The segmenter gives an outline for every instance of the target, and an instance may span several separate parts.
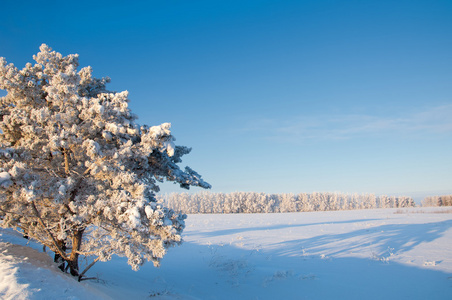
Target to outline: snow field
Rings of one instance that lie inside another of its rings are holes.
[[[132,271],[124,258],[115,257],[109,262],[96,264],[89,272],[88,276],[96,276],[100,279],[80,283],[61,273],[49,262],[34,270],[35,274],[27,275],[23,269],[32,266],[24,264],[16,254],[16,260],[8,261],[8,253],[1,252],[0,275],[7,280],[1,280],[0,296],[9,299],[3,295],[25,295],[21,299],[234,299],[452,299],[452,214],[445,212],[447,208],[412,208],[403,210],[391,209],[275,214],[245,214],[189,215],[184,233],[185,242],[182,246],[170,249],[160,268],[154,268],[151,263],[145,265],[137,272]],[[9,230],[0,237],[3,243],[27,243],[23,238],[11,236]],[[45,282],[38,281],[39,274],[45,274]],[[35,261],[34,254],[27,253],[26,257]],[[57,285],[50,285],[56,279],[60,280]]]

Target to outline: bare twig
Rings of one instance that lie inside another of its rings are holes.
[[[98,280],[98,278],[96,277],[88,277],[84,278],[78,278],[80,279],[77,281],[81,282],[79,281],[90,280]]]
[[[87,271],[99,260],[99,257],[97,257],[94,261],[89,264],[83,271],[83,272],[79,274],[78,279],[79,282],[83,280],[87,280],[91,278],[87,278],[83,279],[82,278]]]
[[[67,176],[70,176],[69,161],[69,154],[68,149],[63,149],[64,160],[65,168],[65,172]]]

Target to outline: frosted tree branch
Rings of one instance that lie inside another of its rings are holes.
[[[7,95],[0,98],[0,216],[3,227],[22,228],[30,236],[52,249],[66,261],[72,274],[78,274],[78,255],[89,253],[103,261],[108,261],[112,254],[126,257],[132,268],[137,270],[146,260],[158,265],[168,249],[181,243],[186,216],[167,208],[156,201],[155,195],[159,190],[158,183],[164,180],[176,182],[184,189],[194,185],[205,189],[211,186],[196,172],[189,167],[181,168],[182,156],[191,152],[189,147],[175,145],[170,122],[155,126],[140,125],[129,107],[128,92],[113,92],[106,89],[109,78],[93,78],[91,66],[78,69],[78,55],[64,56],[43,44],[38,54],[34,56],[35,64],[28,63],[21,71],[0,57],[0,89],[6,90]]]

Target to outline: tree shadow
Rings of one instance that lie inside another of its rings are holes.
[[[300,224],[288,224],[268,225],[257,227],[244,227],[229,229],[218,230],[214,231],[202,232],[197,231],[196,234],[201,237],[216,237],[226,235],[231,235],[254,231],[267,231],[284,229],[302,227],[321,225],[325,225],[326,224],[331,225],[342,224],[363,222],[378,221],[383,219],[354,219],[352,220],[339,221],[323,222],[312,223]]]
[[[379,256],[380,255],[392,248],[393,253],[402,254],[413,249],[417,246],[423,243],[429,243],[443,236],[445,232],[452,227],[452,219],[440,222],[435,222],[424,224],[390,224],[373,227],[340,234],[326,234],[304,239],[296,239],[272,245],[282,249],[277,254],[286,255],[295,255],[300,254],[300,249],[309,249],[316,252],[323,252],[333,256],[356,252],[367,247],[372,246]]]

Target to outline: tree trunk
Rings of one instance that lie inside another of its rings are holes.
[[[65,268],[65,262],[62,256],[57,252],[55,252],[54,258],[54,262],[58,264],[58,268],[62,271],[64,272]],[[60,247],[64,252],[66,251],[66,247],[64,241],[62,241],[58,240],[57,242]]]
[[[79,272],[78,259],[79,255],[78,252],[80,248],[82,242],[82,238],[84,230],[80,230],[74,231],[74,234],[72,238],[72,249],[71,254],[68,261],[67,262],[70,269],[70,274],[73,276],[79,276]]]

